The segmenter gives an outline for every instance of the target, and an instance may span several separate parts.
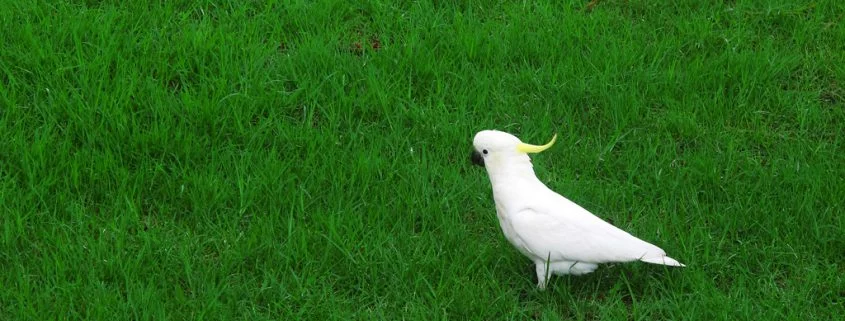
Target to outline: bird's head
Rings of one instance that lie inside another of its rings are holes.
[[[485,130],[477,133],[474,138],[473,144],[474,148],[471,157],[473,163],[480,166],[486,167],[490,173],[497,172],[501,170],[505,170],[510,167],[522,164],[527,164],[530,168],[530,158],[526,155],[529,153],[538,153],[547,149],[553,145],[556,140],[557,134],[547,144],[540,146],[523,143],[520,139],[508,133],[494,130]]]

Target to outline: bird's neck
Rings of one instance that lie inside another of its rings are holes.
[[[501,188],[511,188],[536,184],[542,184],[536,176],[530,158],[526,155],[518,158],[510,159],[506,166],[488,166],[488,174],[494,189]]]

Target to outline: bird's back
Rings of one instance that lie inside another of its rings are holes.
[[[534,201],[530,202],[511,219],[514,230],[532,253],[547,257],[553,261],[574,261],[594,263],[623,262],[638,260],[645,257],[665,256],[665,252],[656,246],[637,238],[594,215],[582,207],[545,187],[544,191],[531,197]]]

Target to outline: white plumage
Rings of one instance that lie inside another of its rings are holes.
[[[639,239],[595,216],[580,206],[551,190],[536,177],[528,153],[538,153],[550,147],[557,137],[543,147],[523,143],[516,137],[505,132],[486,130],[475,134],[472,161],[486,168],[492,185],[497,214],[503,233],[508,241],[535,263],[539,289],[544,289],[550,274],[568,274],[579,275],[593,272],[599,263],[641,261],[649,263],[684,267],[681,263],[667,256],[663,249]]]

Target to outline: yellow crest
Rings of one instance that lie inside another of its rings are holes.
[[[523,143],[520,142],[517,146],[517,150],[524,153],[538,153],[543,151],[551,147],[555,142],[557,137],[556,133],[551,140],[547,144],[540,146]]]

